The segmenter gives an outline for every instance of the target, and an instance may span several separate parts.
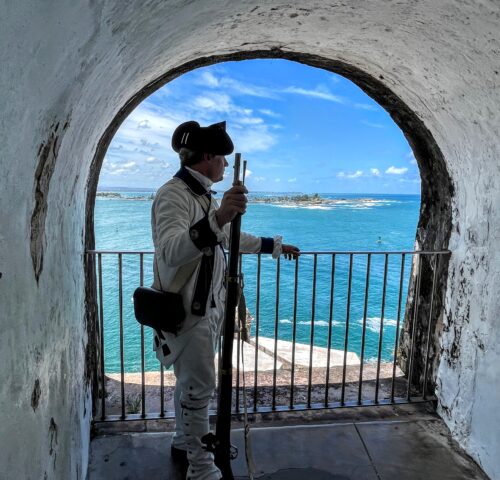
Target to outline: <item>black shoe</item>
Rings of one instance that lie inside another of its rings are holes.
[[[181,472],[184,479],[186,475],[189,465],[187,457],[187,451],[182,449],[177,448],[171,445],[171,456],[172,462]]]

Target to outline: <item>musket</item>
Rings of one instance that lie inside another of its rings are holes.
[[[241,228],[241,214],[237,214],[230,224],[228,267],[223,342],[219,375],[219,392],[215,440],[215,463],[221,471],[224,480],[233,480],[234,476],[231,469],[231,461],[237,454],[237,449],[230,444],[232,396],[232,363],[233,343],[235,328],[235,317],[240,288],[239,261],[240,232]],[[246,171],[246,161],[243,162],[243,181],[239,180],[241,155],[236,153],[235,158],[233,186],[243,185]]]

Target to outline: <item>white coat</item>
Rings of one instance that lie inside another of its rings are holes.
[[[186,317],[178,334],[162,332],[163,339],[155,334],[155,348],[157,357],[166,368],[173,364],[176,377],[175,403],[176,413],[176,430],[172,445],[187,451],[190,464],[190,478],[201,480],[220,479],[220,473],[213,463],[213,457],[202,448],[200,438],[208,432],[208,403],[215,389],[215,377],[214,356],[224,316],[226,259],[223,247],[228,248],[229,224],[220,229],[214,216],[218,206],[214,198],[206,198],[212,184],[210,180],[194,170],[183,167],[175,176],[158,190],[152,206],[152,228],[155,251],[155,270],[154,287],[167,291],[177,275],[186,277],[186,267],[191,273],[181,291]],[[198,307],[193,301],[203,253],[213,255],[213,266],[212,279],[207,292],[205,311],[203,316],[193,314],[193,308]],[[242,233],[240,241],[240,251],[247,253],[272,253],[275,258],[281,254],[281,237],[264,238]]]

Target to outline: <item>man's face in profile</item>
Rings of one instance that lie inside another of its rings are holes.
[[[229,165],[224,155],[214,155],[210,154],[208,162],[209,162],[208,177],[215,183],[223,180],[225,168]]]

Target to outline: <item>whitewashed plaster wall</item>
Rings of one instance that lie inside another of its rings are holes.
[[[90,166],[100,138],[123,106],[142,88],[170,70],[203,57],[274,49],[311,54],[345,62],[379,79],[411,108],[432,134],[444,156],[454,187],[451,251],[438,384],[440,412],[458,441],[483,467],[492,478],[500,478],[500,396],[498,378],[500,359],[500,310],[498,290],[500,283],[500,141],[500,76],[499,1],[444,0],[348,2],[219,1],[122,1],[6,0],[0,21],[0,110],[1,194],[0,255],[0,464],[3,472],[12,472],[12,478],[85,478],[88,458],[90,410],[89,373],[86,369],[89,349],[85,323],[84,262],[85,206]]]

